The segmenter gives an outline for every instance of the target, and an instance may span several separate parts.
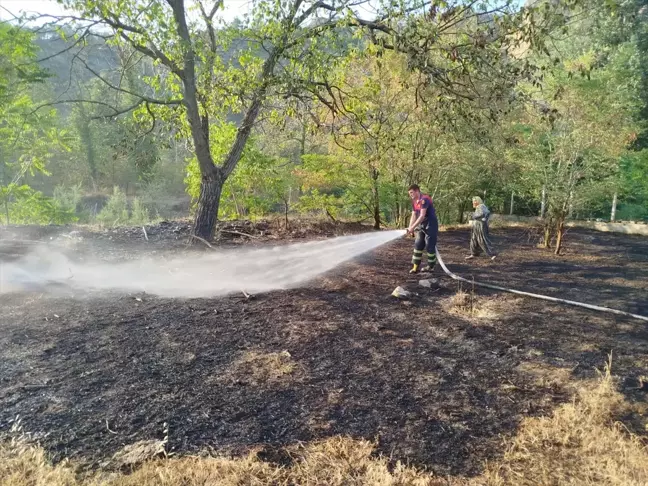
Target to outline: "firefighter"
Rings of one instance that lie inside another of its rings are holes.
[[[407,233],[415,236],[415,243],[410,273],[413,274],[420,272],[431,272],[434,268],[436,264],[436,246],[438,231],[438,223],[432,199],[429,195],[421,194],[420,187],[416,184],[412,184],[408,189],[408,194],[412,201],[413,209]],[[427,265],[421,268],[421,263],[424,249],[427,253]]]

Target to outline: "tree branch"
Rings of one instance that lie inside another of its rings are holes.
[[[315,2],[298,17],[296,19],[294,23],[296,27],[300,26],[306,19],[318,9],[322,9],[327,10],[335,13],[338,9],[320,0]]]
[[[213,18],[219,8],[223,6],[224,0],[217,0],[214,4],[211,10],[208,15],[201,0],[198,0],[198,4],[202,15],[205,22],[210,40],[211,45],[212,53],[216,54],[217,46],[215,32],[213,25]]]
[[[269,78],[273,72],[279,57],[279,52],[275,49],[264,63],[262,72],[260,74],[261,85],[254,95],[251,103],[239,128],[233,145],[222,167],[222,173],[225,178],[229,176],[236,166],[239,160],[246,142],[249,137],[253,125],[258,115],[267,92]]]
[[[214,164],[209,143],[209,127],[204,126],[198,102],[195,66],[196,58],[193,44],[187,23],[184,0],[167,0],[173,12],[177,33],[181,41],[181,48],[183,65],[181,78],[184,90],[184,103],[196,154],[203,178],[208,175],[214,178],[220,177],[219,169]]]
[[[146,136],[153,132],[156,126],[156,119],[155,115],[151,109],[149,103],[145,101],[145,106],[148,113],[151,116],[152,120],[152,125],[150,129],[143,135]]]
[[[26,63],[18,64],[18,66],[22,66],[41,63],[63,54],[71,50],[76,47],[80,43],[85,41],[87,35],[90,34],[90,29],[99,23],[99,21],[96,21],[86,28],[85,32],[71,45],[55,53],[50,55],[43,58],[32,61]]]
[[[145,29],[138,27],[134,27],[123,22],[112,12],[108,12],[104,14],[100,14],[101,21],[95,23],[103,22],[109,26],[124,40],[137,50],[155,60],[158,60],[168,67],[172,72],[182,78],[182,72],[177,65],[156,46],[149,40],[149,47],[143,45],[127,34],[128,33],[140,35],[146,37],[147,33]],[[59,21],[67,19],[71,20],[88,21],[85,19],[73,16],[56,16],[46,15],[42,17],[48,17],[56,19]]]
[[[167,67],[175,74],[182,79],[184,75],[183,70],[179,68],[176,64],[154,45],[150,42],[151,48],[147,47],[139,43],[122,31],[123,32],[119,32],[120,37],[126,41],[135,49],[153,59],[158,60]]]
[[[136,103],[123,109],[117,109],[111,106],[114,112],[108,115],[99,115],[93,116],[89,119],[93,120],[108,119],[112,119],[120,115],[125,114],[130,112],[139,106],[143,103],[145,103],[145,100],[138,100]],[[147,103],[147,108],[150,114],[150,110]]]
[[[49,106],[53,106],[61,104],[70,103],[85,103],[98,105],[107,107],[111,109],[114,113],[109,116],[116,116],[126,112],[133,109],[145,100],[140,100],[137,104],[132,106],[127,109],[121,111],[109,104],[104,102],[94,100],[78,99],[69,99],[67,100],[61,100],[44,103],[34,108],[27,116],[31,115],[35,113],[41,109]]]
[[[85,60],[79,58],[86,68],[90,72],[101,81],[112,89],[116,91],[122,92],[141,99],[141,101],[144,101],[148,103],[163,105],[178,105],[182,103],[182,99],[173,100],[161,100],[153,98],[148,97],[114,85],[103,77],[97,72],[90,67]]]

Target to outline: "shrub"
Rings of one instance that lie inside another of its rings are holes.
[[[129,219],[127,200],[126,196],[122,190],[118,187],[114,187],[113,193],[102,210],[97,216],[97,220],[103,225],[112,227],[127,223]]]
[[[141,199],[135,198],[132,203],[131,210],[131,214],[130,218],[129,223],[135,225],[144,225],[150,223],[149,211],[140,200]]]

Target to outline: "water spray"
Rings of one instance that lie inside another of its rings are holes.
[[[28,290],[51,291],[62,288],[77,291],[107,291],[142,292],[170,298],[216,297],[238,292],[265,292],[296,287],[360,255],[407,234],[404,230],[373,232],[269,248],[217,250],[208,254],[194,255],[165,259],[161,257],[140,259],[117,263],[99,261],[79,262],[68,258],[64,253],[43,245],[38,247],[21,259],[10,263],[0,263],[0,294]],[[491,289],[648,321],[648,317],[605,307],[516,290],[482,282],[473,282],[449,271],[437,249],[438,261],[443,271],[452,279]]]
[[[57,288],[65,288],[77,291],[93,291],[112,290],[130,292],[140,292],[173,298],[215,297],[242,291],[253,293],[292,288],[300,285],[362,254],[404,235],[404,230],[374,232],[267,248],[235,249],[220,249],[206,254],[178,257],[167,260],[160,257],[152,257],[116,263],[97,261],[79,262],[69,258],[63,253],[43,245],[16,262],[0,263],[0,293],[29,290],[53,291]]]

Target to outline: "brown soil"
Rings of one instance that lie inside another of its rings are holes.
[[[290,460],[280,446],[337,435],[377,440],[379,453],[443,474],[475,475],[487,461],[502,455],[501,438],[513,435],[523,417],[545,415],[570,396],[570,379],[591,377],[613,351],[614,372],[622,378],[623,391],[639,412],[627,417],[626,424],[634,431],[646,433],[641,413],[646,411],[646,389],[640,379],[648,368],[648,332],[645,322],[476,289],[472,300],[489,312],[466,312],[465,297],[458,311],[449,304],[457,285],[449,282],[444,288],[423,289],[407,274],[412,242],[404,239],[374,250],[299,289],[273,292],[248,299],[241,295],[215,299],[166,299],[145,295],[106,294],[100,297],[55,297],[39,292],[0,296],[0,431],[7,431],[19,415],[25,430],[32,432],[56,458],[73,457],[97,466],[128,443],[164,438],[168,426],[168,450],[181,454],[210,448],[239,454],[261,444],[263,460],[282,463]],[[522,229],[498,229],[494,231],[500,256],[494,263],[482,258],[464,262],[469,235],[464,229],[440,233],[439,247],[452,271],[467,277],[648,315],[648,239],[576,230],[568,232],[567,253],[559,258],[538,248]],[[86,249],[103,258],[130,258],[153,251],[181,251],[185,243],[187,226],[148,228],[148,242],[140,229],[100,233],[80,232]],[[18,248],[6,241],[17,238],[49,241],[72,228],[14,228],[1,234],[6,248]],[[345,229],[311,229],[287,236],[271,229],[255,231],[254,245],[273,237],[280,239],[336,234]],[[402,302],[389,296],[399,284],[419,294]],[[245,244],[250,238],[236,236],[236,244]]]

